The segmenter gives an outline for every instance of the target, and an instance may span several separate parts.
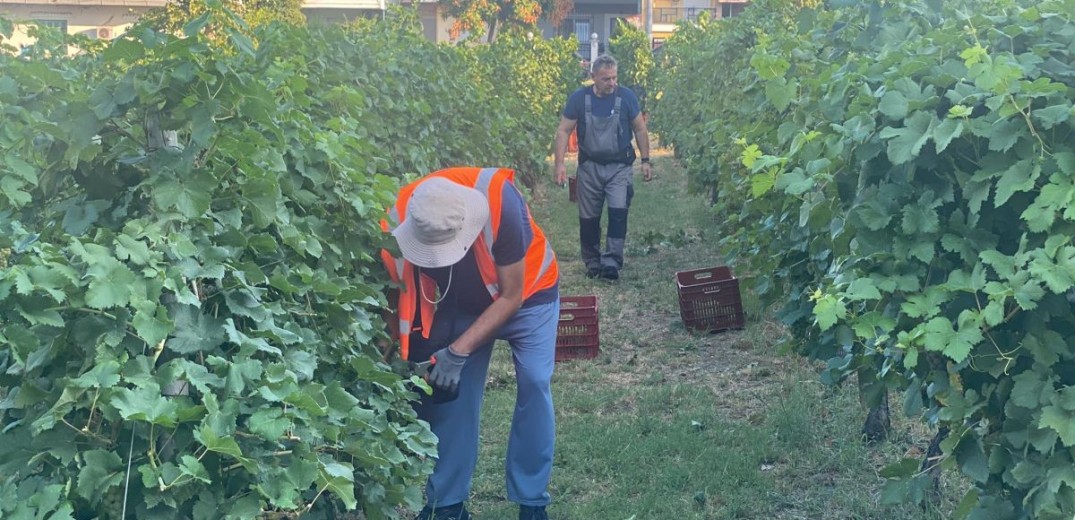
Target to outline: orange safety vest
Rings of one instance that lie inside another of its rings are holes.
[[[492,249],[499,232],[504,182],[514,182],[514,171],[510,169],[460,167],[439,170],[403,187],[394,206],[389,209],[388,216],[380,222],[384,232],[392,232],[405,218],[409,200],[416,187],[430,177],[441,177],[461,185],[476,189],[484,194],[490,205],[490,218],[476,241],[474,251],[482,281],[494,301],[499,295],[498,279]],[[409,353],[409,340],[416,312],[419,304],[423,323],[422,334],[427,340],[431,331],[436,305],[419,296],[419,289],[415,284],[414,265],[404,259],[394,257],[389,251],[382,249],[381,256],[391,278],[400,288],[396,309],[401,357],[407,360]],[[554,253],[543,232],[530,214],[532,238],[524,258],[524,300],[539,291],[555,286],[558,281],[558,264]],[[437,283],[423,272],[420,276],[421,289],[426,294],[435,294]]]

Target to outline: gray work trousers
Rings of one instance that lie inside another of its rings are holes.
[[[622,268],[624,263],[624,250],[627,227],[628,210],[633,193],[633,165],[620,163],[600,164],[590,161],[585,161],[579,164],[577,172],[577,192],[580,227],[580,242],[582,259],[588,269],[599,269],[606,267]],[[601,218],[606,201],[608,208],[608,224],[606,234],[605,248],[601,252]]]

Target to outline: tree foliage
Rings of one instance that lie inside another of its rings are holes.
[[[176,0],[167,3],[164,7],[152,9],[143,17],[155,26],[167,31],[179,34],[185,24],[211,10],[225,8],[236,14],[244,22],[240,25],[258,26],[276,22],[298,25],[307,23],[305,16],[301,11],[303,0]]]
[[[536,31],[536,25],[541,18],[547,20],[556,28],[573,9],[574,0],[439,0],[440,4],[445,10],[446,15],[454,18],[450,31],[451,39],[459,39],[465,32],[473,38],[485,37],[488,43],[496,40],[499,32],[506,28],[519,28]]]
[[[421,504],[421,482],[432,468],[436,440],[413,412],[412,401],[424,383],[380,357],[387,277],[375,253],[390,242],[377,225],[401,180],[447,165],[512,165],[511,161],[546,156],[548,146],[509,133],[532,121],[501,97],[471,49],[439,46],[389,20],[352,29],[269,24],[249,29],[234,12],[213,7],[186,23],[178,34],[139,24],[122,37],[69,54],[65,45],[87,42],[41,40],[21,58],[5,47],[0,60],[0,261],[0,425],[8,448],[0,453],[0,516],[21,518],[177,518],[242,518],[361,509],[367,518],[397,518],[399,507]],[[3,38],[11,36],[11,23],[0,22]]]
[[[756,275],[754,288],[778,305],[799,352],[827,362],[824,379],[836,383],[853,373],[865,380],[868,402],[889,388],[903,393],[904,410],[949,429],[942,466],[960,470],[973,484],[956,517],[1068,519],[1075,515],[1075,348],[1075,316],[1069,295],[1075,293],[1074,199],[1075,70],[1072,66],[1073,5],[1070,0],[879,1],[834,1],[824,8],[802,9],[790,2],[756,2],[741,18],[677,33],[668,44],[669,75],[662,80],[663,96],[654,112],[663,136],[675,145],[700,183],[719,187],[718,207],[732,232],[725,240]],[[915,473],[918,464],[898,464],[886,471],[885,500],[924,499],[928,476]]]
[[[618,68],[619,82],[624,85],[635,89],[640,94],[639,98],[643,105],[643,110],[646,110],[647,95],[650,90],[655,66],[651,40],[643,29],[618,18],[618,35],[609,40],[609,53],[618,60]]]

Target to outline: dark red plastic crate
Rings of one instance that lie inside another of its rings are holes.
[[[710,332],[744,328],[745,322],[738,279],[734,277],[729,268],[725,266],[707,268],[677,272],[676,277],[681,317],[688,328],[699,331]]]
[[[573,176],[568,178],[569,196],[569,202],[577,202],[577,178]]]
[[[560,306],[556,345],[555,360],[560,361],[574,359],[588,359],[596,357],[599,352],[599,327],[597,297],[592,294],[582,296],[562,296],[560,300]]]

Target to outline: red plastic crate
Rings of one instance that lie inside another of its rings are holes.
[[[577,202],[577,178],[573,176],[568,178],[569,198],[569,202]]]
[[[745,324],[738,279],[734,277],[729,268],[725,266],[707,268],[677,272],[676,277],[681,317],[685,325],[690,329],[707,332],[716,332],[731,329],[743,329]]]
[[[597,297],[593,295],[583,296],[562,296],[560,300],[560,309],[556,343],[555,361],[560,361],[572,359],[588,359],[596,357],[599,352],[599,327]]]

